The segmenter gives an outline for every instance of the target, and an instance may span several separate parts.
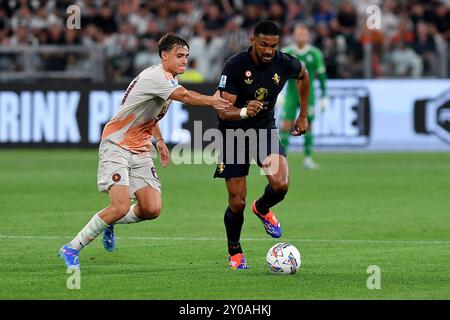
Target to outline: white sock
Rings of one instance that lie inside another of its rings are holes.
[[[93,217],[88,223],[77,235],[69,244],[70,247],[75,249],[79,251],[89,244],[92,241],[102,232],[109,226],[101,219],[97,213]]]
[[[143,221],[143,220],[136,216],[135,212],[134,214],[134,209],[136,205],[137,204],[132,204],[134,205],[131,205],[129,210],[127,214],[122,218],[115,222],[117,224],[124,224],[137,223]]]

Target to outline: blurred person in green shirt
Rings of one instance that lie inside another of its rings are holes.
[[[305,133],[304,152],[305,156],[304,161],[304,167],[308,169],[317,169],[318,165],[312,160],[313,148],[313,139],[312,126],[315,116],[315,101],[316,97],[313,82],[317,75],[320,85],[321,93],[320,104],[321,112],[325,112],[328,105],[327,89],[326,85],[327,79],[325,66],[322,52],[316,47],[309,43],[309,30],[304,24],[298,24],[295,28],[294,33],[295,43],[283,48],[282,51],[295,57],[305,65],[309,74],[310,84],[310,92],[308,100],[308,122],[310,125],[309,130]],[[281,142],[286,152],[288,151],[289,140],[290,132],[298,110],[300,103],[295,81],[288,80],[286,94],[281,117],[282,122],[280,128],[280,134]]]

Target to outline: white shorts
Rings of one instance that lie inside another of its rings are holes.
[[[129,187],[130,197],[134,199],[135,197],[134,193],[143,187],[150,186],[161,193],[161,184],[154,166],[152,157],[153,153],[147,152],[135,154],[119,146],[108,140],[102,140],[99,147],[99,161],[97,183],[99,192],[108,192],[112,185],[125,185]]]

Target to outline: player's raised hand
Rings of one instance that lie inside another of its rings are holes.
[[[167,167],[169,165],[170,161],[170,154],[167,145],[163,142],[165,141],[161,139],[157,141],[156,146],[158,151],[160,155],[160,162],[163,167]]]
[[[256,115],[261,109],[263,106],[263,102],[256,100],[252,100],[247,104],[246,109],[247,107],[247,115],[248,117],[252,117]]]
[[[295,136],[299,136],[303,134],[308,130],[309,126],[308,122],[307,117],[299,117],[295,120],[291,134]]]

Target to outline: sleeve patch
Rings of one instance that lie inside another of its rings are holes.
[[[220,80],[219,87],[221,88],[225,88],[226,86],[227,77],[226,75],[222,75]]]
[[[169,80],[169,84],[170,83],[172,87],[177,87],[178,85],[178,80],[174,79],[170,79],[172,80]]]

